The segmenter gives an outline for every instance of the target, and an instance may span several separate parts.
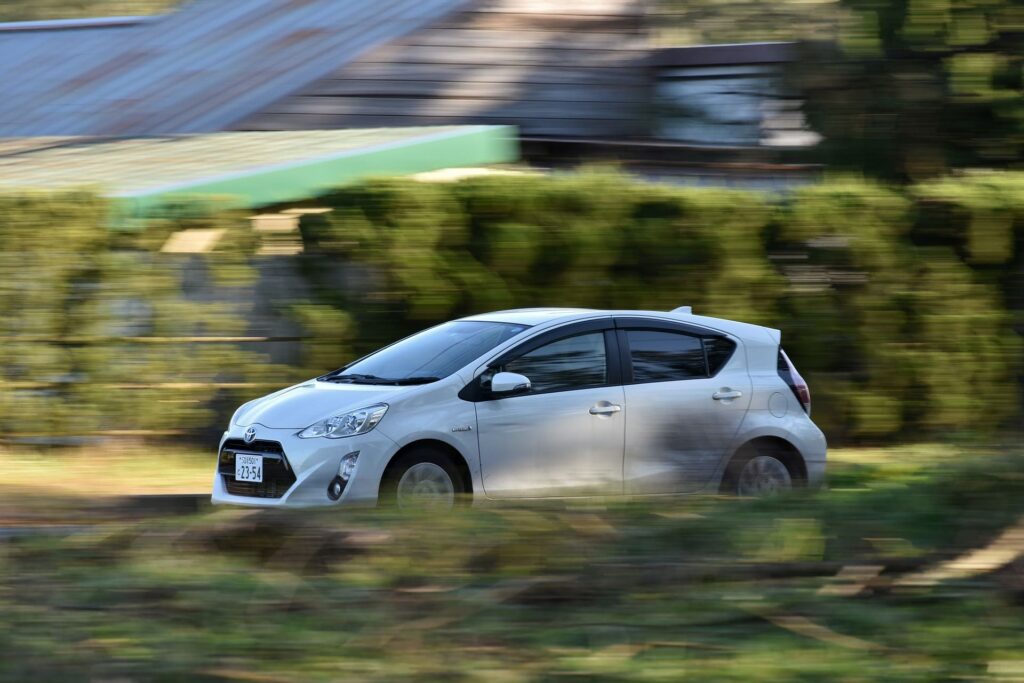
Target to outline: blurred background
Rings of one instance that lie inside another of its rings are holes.
[[[1021,429],[1024,392],[1024,7],[1010,0],[388,0],[371,4],[354,0],[0,0],[0,561],[0,680],[489,680],[738,680],[1024,680],[1024,441]],[[771,501],[689,500],[506,508],[423,519],[386,512],[274,514],[205,509],[219,434],[239,403],[332,369],[407,334],[470,313],[535,305],[668,310],[690,304],[696,313],[775,326],[813,393],[814,417],[830,442],[830,490]]]

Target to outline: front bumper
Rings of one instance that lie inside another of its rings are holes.
[[[247,446],[244,451],[265,453],[264,476],[276,475],[277,489],[269,484],[259,490],[234,483],[233,474],[221,473],[220,463],[226,442],[242,444],[246,427],[233,425],[222,437],[218,451],[218,466],[214,476],[211,499],[213,503],[261,507],[298,507],[364,504],[376,503],[384,469],[397,449],[397,444],[376,430],[358,436],[339,439],[299,439],[296,429],[272,429],[256,425],[257,434],[251,448]],[[338,472],[342,457],[353,452],[360,453],[355,469],[338,501],[328,497],[328,488]],[[277,461],[274,456],[283,457],[283,467],[290,474],[282,476]],[[280,445],[279,451],[268,444]]]

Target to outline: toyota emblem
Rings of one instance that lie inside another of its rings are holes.
[[[256,436],[256,429],[254,426],[250,426],[245,432],[243,437],[245,443],[250,444],[255,440]]]

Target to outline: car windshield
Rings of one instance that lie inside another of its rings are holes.
[[[476,321],[455,321],[436,326],[406,338],[349,365],[342,369],[319,378],[323,381],[358,383],[407,384],[429,383],[446,377],[478,357],[523,331],[528,326],[516,324]]]

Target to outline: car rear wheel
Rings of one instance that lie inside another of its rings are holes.
[[[401,509],[447,509],[455,506],[458,496],[465,491],[460,473],[453,465],[448,455],[439,449],[429,447],[415,448],[404,455],[389,468],[382,486],[381,497],[383,503],[396,506]]]
[[[798,483],[797,477],[785,460],[785,455],[772,448],[750,446],[736,454],[727,469],[721,487],[722,492],[744,497],[762,497],[780,494],[792,490]]]
[[[758,455],[748,460],[739,473],[737,483],[737,494],[742,497],[758,497],[782,493],[792,489],[792,478],[785,464],[773,456],[765,455]]]

